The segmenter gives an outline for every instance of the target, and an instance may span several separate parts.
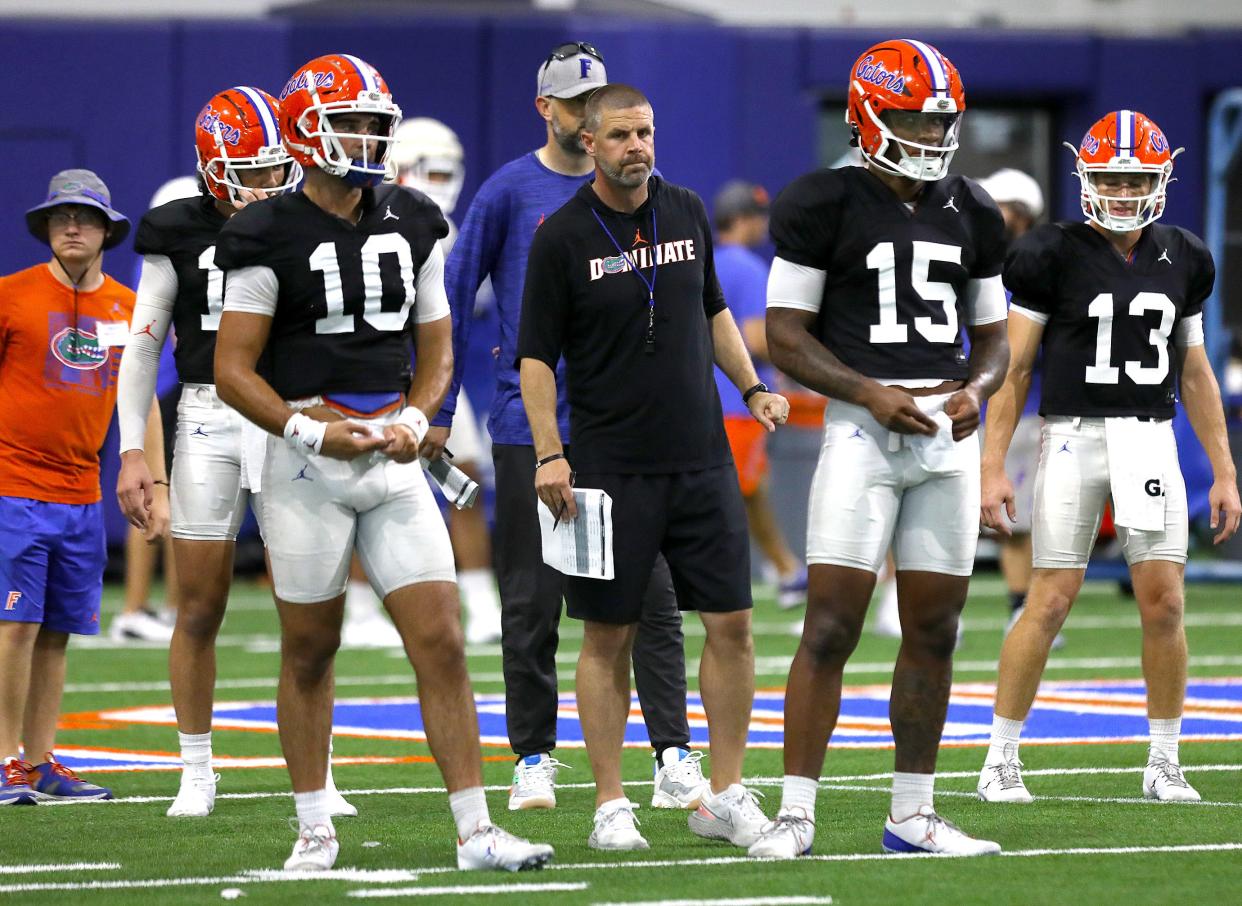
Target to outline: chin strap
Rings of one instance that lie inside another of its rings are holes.
[[[62,260],[53,251],[53,258],[61,268],[66,277],[70,281],[73,291],[73,332],[71,340],[71,353],[76,356],[79,351],[79,304],[78,300],[79,286],[91,269],[102,254],[102,248],[88,263],[78,277],[74,278]]]
[[[342,178],[347,184],[358,187],[375,187],[381,184],[387,172],[386,166],[367,163],[359,160],[351,160],[351,165],[366,167],[368,172],[363,172],[350,168]]]

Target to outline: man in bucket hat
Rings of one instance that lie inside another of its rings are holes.
[[[107,186],[89,170],[64,170],[52,178],[46,201],[26,212],[29,232],[51,248],[51,261],[0,278],[0,805],[111,798],[111,791],[82,780],[52,755],[64,681],[67,642],[70,634],[97,635],[106,555],[98,456],[111,420],[121,351],[129,336],[134,293],[102,272],[102,252],[126,239],[130,221],[112,208]],[[166,482],[148,503],[147,524],[150,538],[168,526]],[[150,445],[153,474],[165,478],[162,441]],[[152,428],[159,430],[158,411]]]

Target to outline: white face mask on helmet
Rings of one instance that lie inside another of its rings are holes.
[[[1080,201],[1084,215],[1092,222],[1109,231],[1123,233],[1141,229],[1159,219],[1164,213],[1174,160],[1183,149],[1172,149],[1163,133],[1155,123],[1138,111],[1123,109],[1108,114],[1091,126],[1078,147],[1063,143],[1077,157],[1075,170],[1080,182]],[[1134,195],[1110,195],[1102,193],[1097,186],[1099,175],[1107,173],[1117,174],[1146,175],[1151,179],[1147,192]],[[1132,213],[1114,213],[1109,210],[1110,204],[1123,203]]]
[[[447,217],[454,211],[464,183],[464,153],[458,137],[451,129],[439,121],[428,118],[416,118],[403,122],[396,131],[388,162],[390,180],[422,192],[432,199]]]

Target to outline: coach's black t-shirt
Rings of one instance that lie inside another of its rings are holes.
[[[223,306],[224,278],[214,259],[217,240],[226,218],[217,210],[212,197],[200,196],[175,200],[150,210],[138,224],[133,248],[140,255],[161,255],[169,258],[177,277],[177,293],[173,310],[173,324],[176,336],[174,355],[179,378],[182,382],[214,384],[214,357],[216,336]]]
[[[665,473],[717,467],[731,462],[713,373],[714,353],[709,319],[726,308],[714,267],[710,225],[701,199],[695,193],[651,176],[648,200],[632,215],[608,209],[588,184],[537,229],[528,258],[517,358],[534,358],[554,369],[562,354],[565,360],[574,468],[583,471],[623,473]],[[649,290],[630,262],[654,285],[653,343],[648,343]]]
[[[1155,224],[1146,227],[1127,262],[1098,230],[1082,222],[1041,225],[1018,239],[1005,262],[1004,277],[1014,308],[1045,324],[1042,340],[1044,371],[1040,415],[1173,418],[1177,362],[1174,335],[1182,319],[1199,314],[1214,284],[1215,270],[1210,252],[1196,236],[1179,227]]]

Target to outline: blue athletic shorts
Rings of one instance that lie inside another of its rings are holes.
[[[0,620],[39,623],[51,630],[84,635],[98,635],[104,567],[106,562],[106,540],[101,502],[83,505],[54,503],[0,495]]]

